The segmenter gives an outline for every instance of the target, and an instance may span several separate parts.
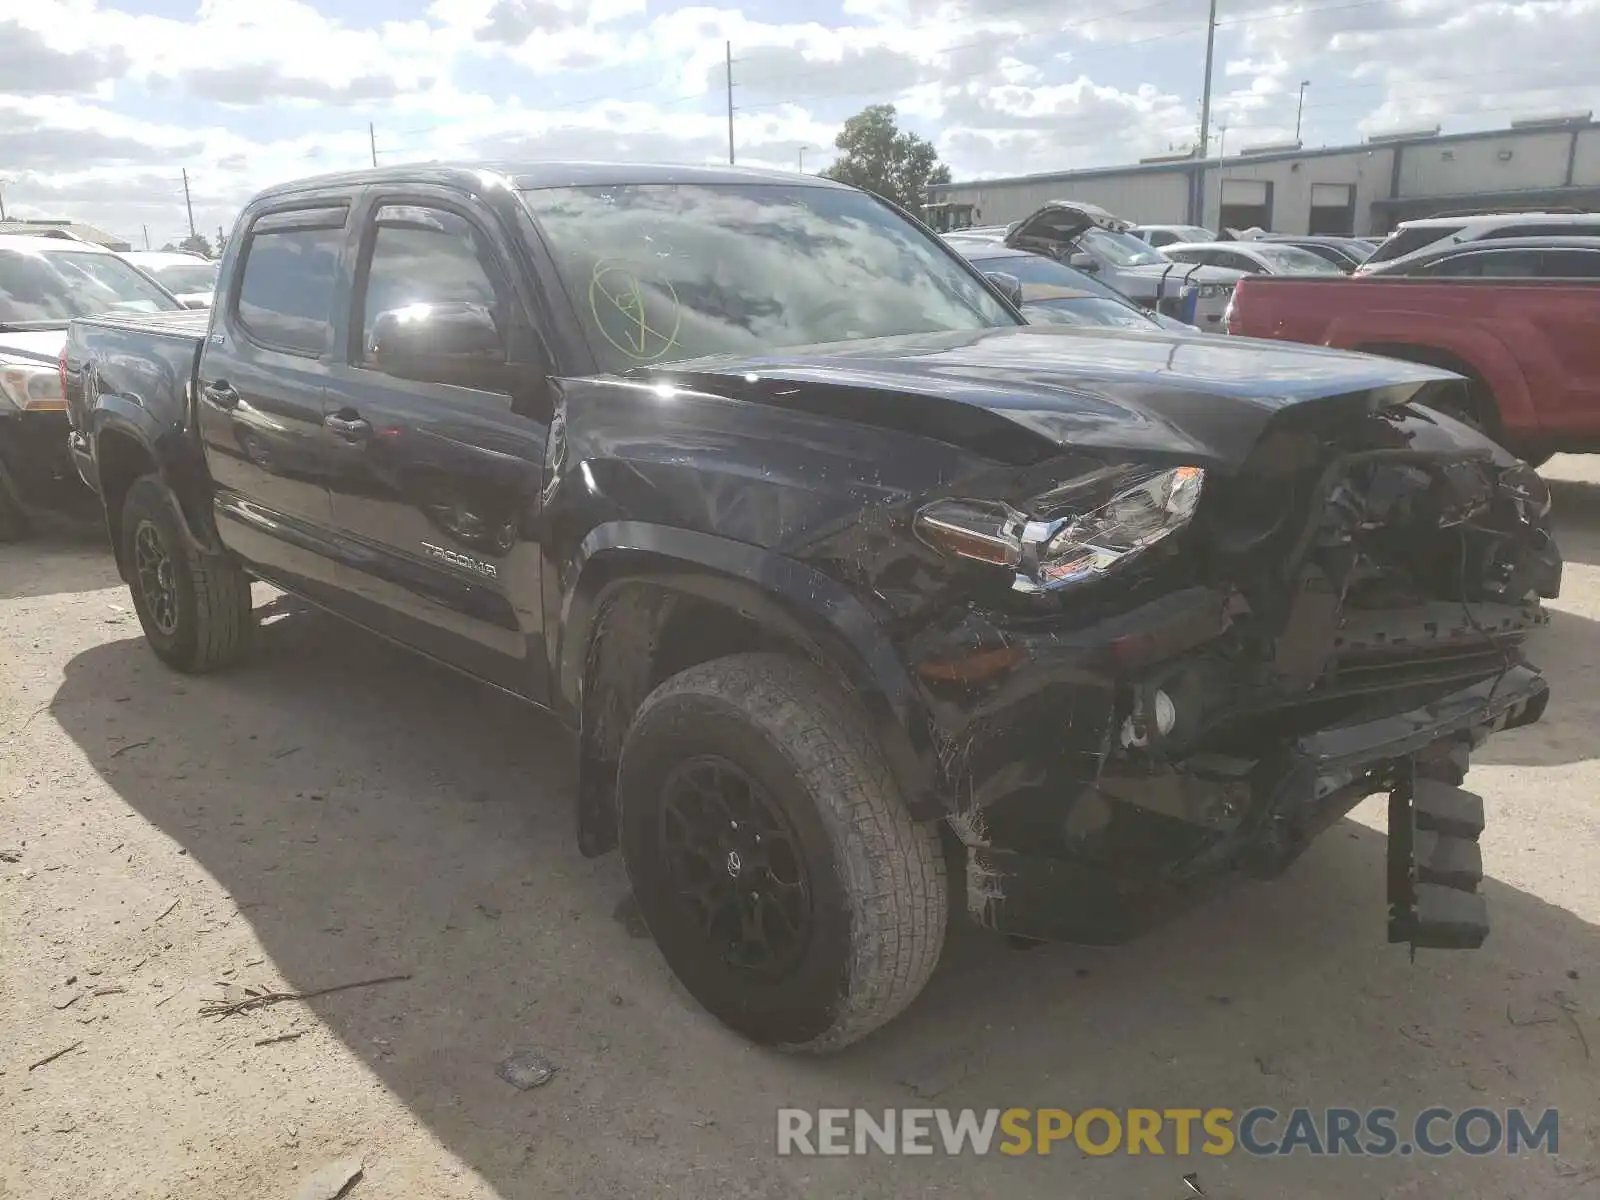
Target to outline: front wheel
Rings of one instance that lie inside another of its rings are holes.
[[[758,1043],[807,1052],[832,1051],[856,1041],[896,1016],[919,994],[941,955],[947,910],[945,866],[936,827],[914,822],[850,698],[808,663],[778,655],[752,654],[720,659],[691,668],[662,684],[645,700],[625,742],[618,780],[621,848],[642,915],[672,970],[700,1004],[723,1022]]]
[[[219,669],[236,661],[247,647],[251,616],[249,579],[232,559],[194,549],[186,538],[160,478],[149,474],[133,482],[124,501],[121,526],[123,563],[135,608],[150,647],[162,661],[182,672],[197,673]]]

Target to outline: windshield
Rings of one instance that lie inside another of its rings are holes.
[[[112,254],[71,251],[36,252],[0,248],[0,324],[60,323],[72,318],[111,312],[158,312],[181,308],[176,301],[127,263]]]
[[[972,330],[1017,324],[1016,319],[953,252],[864,192],[788,184],[628,185],[536,189],[522,194],[544,232],[557,269],[604,369],[619,371],[657,362],[716,354],[759,354],[786,347],[903,334]]]
[[[1333,263],[1303,248],[1287,245],[1258,244],[1251,247],[1254,254],[1276,274],[1344,275],[1343,271]]]
[[[1159,251],[1131,234],[1091,228],[1079,235],[1077,242],[1079,248],[1118,267],[1127,267],[1164,264],[1172,261]]]
[[[159,283],[175,294],[194,293],[212,291],[215,287],[219,264],[212,262],[196,262],[175,264],[158,267],[145,267],[146,272],[156,278]]]

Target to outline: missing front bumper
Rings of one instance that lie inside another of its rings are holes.
[[[1418,788],[1431,795],[1461,783],[1470,749],[1495,732],[1537,722],[1548,700],[1548,686],[1537,670],[1519,665],[1406,712],[1316,732],[1296,739],[1270,769],[1260,768],[1247,783],[1253,797],[1243,818],[1219,823],[1201,850],[1160,870],[1119,870],[1113,865],[984,844],[969,822],[964,828],[969,913],[983,926],[1023,937],[1104,945],[1126,941],[1199,900],[1239,874],[1272,875],[1282,871],[1319,834],[1367,796],[1386,791],[1403,794],[1400,810],[1391,799],[1390,877],[1391,937],[1418,946],[1476,946],[1488,929],[1476,888],[1482,869],[1462,847],[1459,816],[1453,829],[1417,806]],[[1206,808],[1206,786],[1218,787],[1217,811],[1238,807],[1229,785],[1197,783],[1189,796],[1200,810]]]

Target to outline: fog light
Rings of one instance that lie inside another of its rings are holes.
[[[1150,725],[1153,720],[1156,737],[1164,737],[1172,732],[1177,722],[1177,711],[1175,703],[1165,690],[1157,689],[1150,696],[1148,708],[1142,701],[1146,693],[1141,692],[1134,712],[1124,719],[1121,734],[1121,743],[1124,748],[1141,748],[1150,744]]]

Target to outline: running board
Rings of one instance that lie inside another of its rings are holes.
[[[1412,763],[1390,793],[1388,860],[1389,943],[1409,943],[1412,948],[1471,949],[1480,948],[1489,931],[1487,907],[1478,887],[1484,875],[1478,839],[1485,825],[1482,797],[1437,779],[1419,777]]]

